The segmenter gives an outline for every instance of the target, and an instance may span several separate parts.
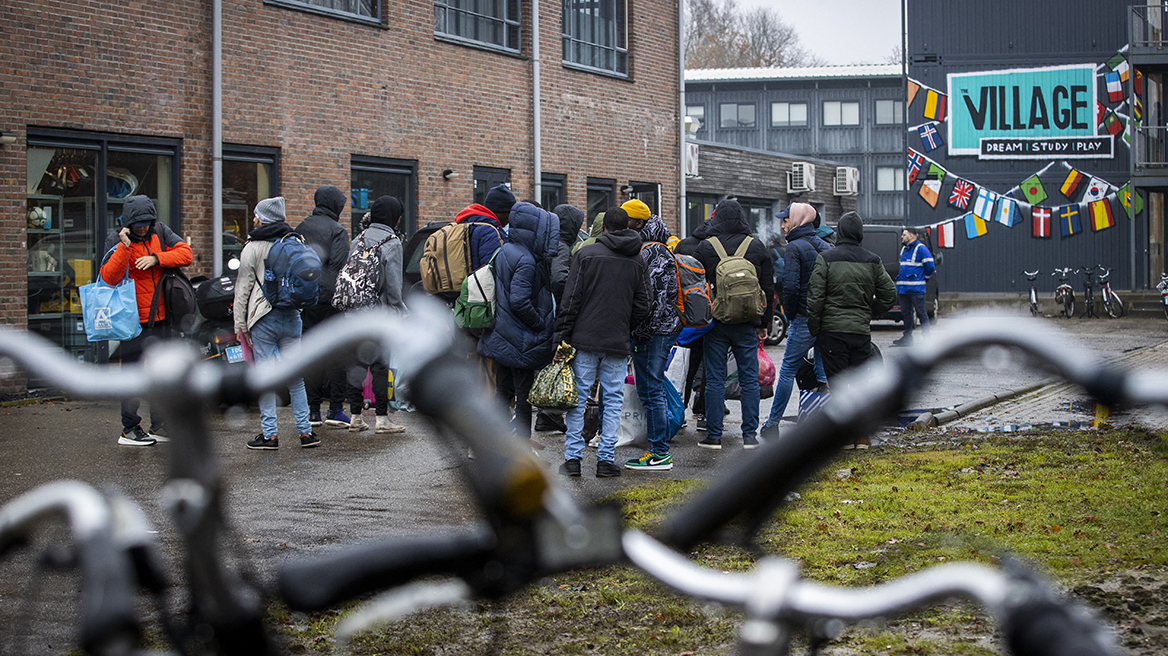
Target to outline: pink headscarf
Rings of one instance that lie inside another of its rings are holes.
[[[789,208],[789,228],[793,229],[801,225],[813,222],[815,217],[815,211],[813,207],[806,203],[792,203]]]

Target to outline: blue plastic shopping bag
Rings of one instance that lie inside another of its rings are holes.
[[[112,340],[125,341],[138,336],[142,332],[137,304],[135,283],[127,273],[117,285],[111,287],[98,275],[95,282],[82,286],[79,291],[80,300],[82,305],[85,333],[89,342]]]
[[[679,393],[670,380],[666,379],[664,382],[664,388],[667,404],[667,438],[671,440],[677,433],[684,422],[685,410],[685,405]]]

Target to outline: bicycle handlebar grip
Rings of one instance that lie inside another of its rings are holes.
[[[439,574],[456,574],[482,567],[494,553],[495,541],[491,533],[482,533],[439,536],[398,540],[388,543],[382,541],[356,546],[321,557],[307,558],[284,564],[278,571],[278,588],[280,596],[293,610],[310,611],[321,610],[360,595],[401,585],[417,577]]]
[[[80,641],[85,653],[119,653],[136,644],[141,633],[137,617],[133,574],[125,552],[117,547],[108,533],[101,532],[78,543],[78,560],[83,584],[82,591]]]
[[[1101,628],[1086,618],[1072,616],[1072,610],[1050,599],[1042,599],[1025,603],[1012,610],[1003,629],[1006,635],[1006,642],[1012,653],[1018,656],[1113,656],[1118,652],[1101,638]]]

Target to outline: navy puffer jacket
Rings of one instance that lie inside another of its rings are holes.
[[[807,316],[806,298],[812,271],[819,253],[831,249],[831,245],[816,236],[816,230],[811,223],[806,223],[791,230],[787,236],[788,242],[786,253],[782,289],[784,315],[791,321],[797,316]]]
[[[559,221],[556,216],[529,203],[521,202],[514,205],[510,214],[508,240],[495,257],[496,305],[495,323],[479,340],[477,353],[504,366],[520,369],[539,369],[550,363],[554,352],[553,334],[555,323],[554,303],[550,289],[549,263],[558,251]]]

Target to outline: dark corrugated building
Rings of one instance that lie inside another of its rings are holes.
[[[1028,285],[1021,270],[1040,268],[1039,291],[1053,291],[1052,268],[1102,265],[1113,268],[1112,283],[1116,288],[1145,288],[1156,283],[1162,268],[1163,220],[1158,218],[1150,232],[1148,214],[1163,215],[1162,193],[1148,186],[1137,194],[1135,220],[1126,216],[1133,166],[1132,143],[1146,138],[1137,123],[1159,124],[1159,84],[1133,68],[1127,57],[1132,10],[1123,0],[1032,0],[1024,3],[1001,0],[906,0],[908,70],[906,119],[907,167],[906,203],[909,224],[932,227],[933,241],[944,256],[938,274],[941,291],[998,292],[1023,291]],[[1078,289],[1083,276],[1071,277]]]

